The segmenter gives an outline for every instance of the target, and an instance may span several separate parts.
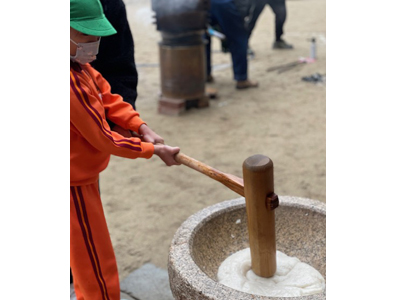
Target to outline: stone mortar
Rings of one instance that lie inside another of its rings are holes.
[[[230,255],[242,249],[249,247],[245,198],[241,198],[225,201],[206,208],[188,218],[177,231],[172,241],[169,254],[168,269],[170,286],[176,300],[201,300],[205,299],[222,300],[234,299],[247,300],[287,300],[287,297],[269,297],[250,294],[232,289],[217,282],[217,274],[219,266]],[[279,196],[280,206],[275,210],[276,228],[276,244],[278,250],[290,256],[294,256],[318,270],[326,280],[326,203],[310,199],[286,196]],[[326,292],[318,294],[298,297],[291,297],[301,300],[319,300],[326,299]]]

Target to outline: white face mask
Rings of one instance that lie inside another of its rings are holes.
[[[81,64],[84,64],[89,63],[95,60],[98,53],[99,46],[101,37],[99,40],[95,42],[87,43],[77,43],[71,39],[69,40],[72,42],[76,45],[77,45],[76,55],[74,56],[70,56],[70,59],[75,62],[77,62]]]

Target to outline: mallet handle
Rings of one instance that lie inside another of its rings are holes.
[[[230,189],[235,192],[244,197],[244,188],[243,179],[230,174],[225,173],[211,167],[184,154],[180,152],[174,157],[177,162],[189,167],[223,184]]]

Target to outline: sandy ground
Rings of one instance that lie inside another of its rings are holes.
[[[275,192],[279,195],[287,195],[311,198],[325,202],[326,198],[326,121],[326,85],[303,82],[300,78],[315,73],[326,74],[326,2],[322,0],[287,0],[288,13],[284,38],[295,46],[295,50],[283,51],[272,51],[274,27],[272,11],[268,6],[260,17],[250,42],[256,56],[249,64],[249,77],[260,81],[260,88],[238,92],[234,87],[231,68],[223,67],[230,62],[230,55],[221,53],[219,41],[213,38],[213,64],[216,70],[213,74],[216,81],[212,86],[218,89],[219,99],[212,101],[209,108],[188,110],[184,116],[174,117],[157,114],[157,105],[160,83],[158,63],[158,43],[160,36],[152,22],[151,0],[125,0],[127,12],[135,42],[135,54],[139,75],[137,109],[149,126],[163,137],[167,144],[180,147],[182,152],[222,171],[242,177],[242,163],[248,157],[255,154],[265,154],[273,160],[275,168]],[[166,167],[157,156],[149,160],[132,160],[112,157],[108,168],[101,174],[100,183],[105,212],[117,259],[121,280],[148,261],[166,270],[169,246],[175,232],[182,222],[194,213],[208,206],[225,200],[237,198],[236,194],[217,182],[185,166]],[[301,57],[309,57],[310,37],[316,37],[318,59],[315,63],[302,65],[280,74],[266,71],[270,67],[292,62]]]

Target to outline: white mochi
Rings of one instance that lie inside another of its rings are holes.
[[[277,250],[277,270],[273,277],[269,278],[263,278],[256,275],[251,269],[251,259],[250,248],[246,248],[235,253],[230,256],[223,262],[219,268],[217,276],[220,283],[237,290],[251,294],[272,297],[292,297],[309,295],[323,292],[325,289],[325,281],[322,275],[315,269],[309,265],[300,261],[298,258],[288,256]]]

